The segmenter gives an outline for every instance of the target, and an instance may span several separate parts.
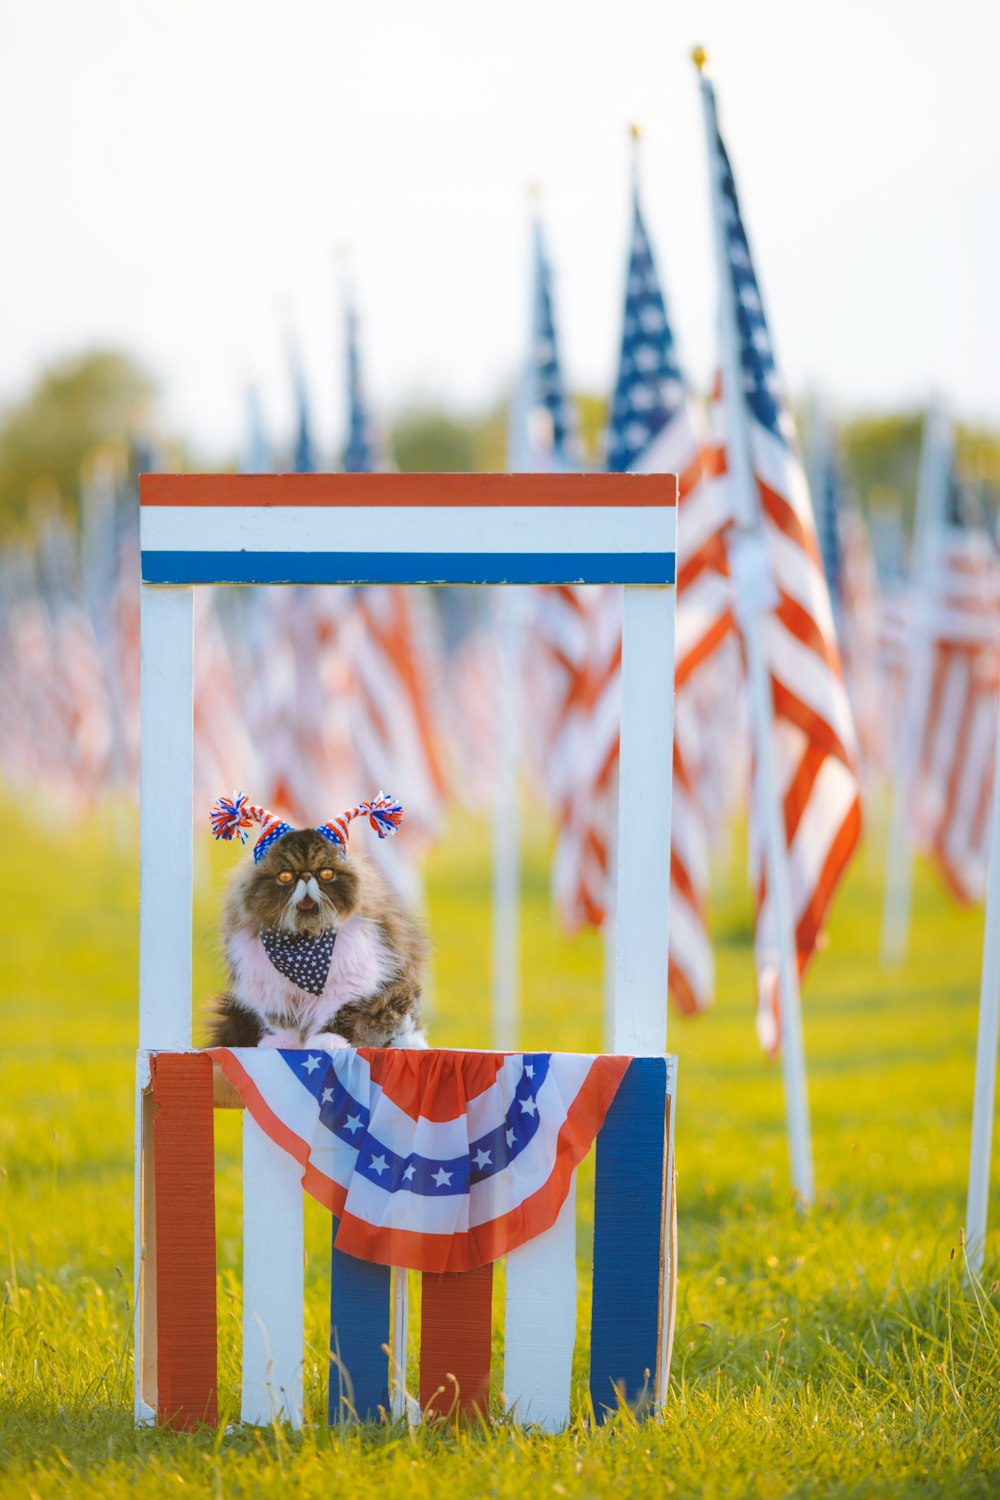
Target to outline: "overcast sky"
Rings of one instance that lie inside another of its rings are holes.
[[[349,245],[369,395],[383,413],[417,397],[472,407],[497,396],[523,353],[527,325],[528,183],[541,183],[565,365],[573,387],[607,391],[614,376],[628,217],[629,122],[642,122],[644,203],[684,361],[699,384],[713,365],[714,299],[704,137],[691,46],[702,41],[713,53],[721,115],[783,373],[791,389],[819,388],[847,407],[903,405],[939,389],[967,417],[1000,421],[1000,7],[991,0],[599,0],[441,0],[353,0],[0,0],[4,17],[0,131],[0,402],[16,398],[45,361],[96,343],[126,347],[159,379],[164,417],[211,461],[239,444],[244,374],[257,377],[274,438],[286,442],[292,413],[281,327],[289,321],[299,333],[320,441],[331,450],[344,431],[342,308],[335,252]]]

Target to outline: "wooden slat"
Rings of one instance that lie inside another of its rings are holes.
[[[328,1412],[330,1424],[346,1420],[380,1421],[390,1409],[389,1360],[392,1273],[389,1267],[357,1259],[332,1246],[331,1265],[330,1352]],[[335,1240],[340,1220],[333,1218],[333,1236]]]
[[[553,1433],[568,1425],[571,1375],[576,1331],[576,1179],[574,1173],[568,1196],[553,1227],[506,1256],[506,1305],[503,1388],[505,1404],[519,1426],[536,1426]]]
[[[442,506],[598,506],[641,505],[656,507],[676,505],[677,479],[671,475],[548,474],[538,475],[476,474],[330,474],[237,475],[231,474],[147,474],[140,477],[141,506]]]
[[[662,1357],[664,1217],[665,1197],[667,1060],[645,1057],[632,1060],[613,1101],[597,1141],[594,1219],[594,1266],[591,1335],[590,1394],[599,1421],[621,1401],[640,1409],[655,1398]]]
[[[408,1295],[408,1274],[405,1268],[394,1268],[392,1275],[391,1301],[392,1317],[392,1330],[390,1364],[390,1402],[391,1416],[395,1420],[408,1416],[407,1381],[409,1300]]]
[[[265,1134],[248,1110],[243,1115],[243,1215],[244,1219],[242,1421],[266,1426],[278,1418],[298,1427],[302,1426],[304,1339],[304,1274],[303,1195],[300,1165]]]
[[[155,1425],[156,1420],[156,1294],[155,1163],[153,1141],[153,1101],[150,1089],[150,1062],[148,1054],[140,1052],[137,1057],[136,1091],[134,1283],[134,1419],[137,1426]]]
[[[458,1412],[469,1415],[488,1409],[490,1364],[493,1268],[492,1263],[464,1273],[422,1273],[420,1373],[420,1404],[425,1417],[446,1417]]]
[[[212,1062],[207,1055],[195,1053],[164,1053],[151,1056],[155,1184],[156,1280],[157,1422],[187,1429],[217,1420],[217,1345]]]
[[[615,933],[614,1052],[630,1055],[657,1054],[665,1051],[667,1032],[668,944],[670,870],[675,632],[675,590],[626,587],[624,592],[617,871]]]
[[[146,1049],[181,1049],[191,1047],[192,939],[192,716],[193,606],[191,589],[152,590],[143,586],[141,596],[140,935],[139,974],[139,1047]]]

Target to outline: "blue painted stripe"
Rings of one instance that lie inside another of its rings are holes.
[[[390,1267],[355,1259],[333,1246],[331,1262],[331,1315],[328,1420],[331,1425],[348,1420],[377,1421],[389,1410],[389,1363],[385,1348],[390,1342]],[[335,1241],[339,1219],[333,1216],[332,1233]]]
[[[656,1380],[660,1311],[660,1287],[664,1205],[663,1198],[667,1066],[664,1058],[641,1058],[631,1061],[608,1112],[596,1146],[594,1262],[590,1368],[590,1395],[599,1421],[618,1406],[619,1398],[635,1408],[652,1400]]]
[[[599,553],[423,553],[215,552],[143,550],[142,577],[147,584],[417,584],[518,584],[615,583],[643,585],[667,585],[675,582],[675,553],[669,552],[607,554]]]

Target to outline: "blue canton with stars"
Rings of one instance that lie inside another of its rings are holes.
[[[748,240],[742,222],[732,169],[716,122],[715,143],[721,169],[721,184],[727,256],[735,299],[739,353],[745,399],[756,420],[781,442],[790,447],[794,438],[794,428],[777,371],[759,289],[752,262]],[[715,108],[713,94],[712,99],[713,117]]]
[[[343,459],[344,471],[348,473],[369,473],[374,469],[374,455],[369,415],[362,390],[357,335],[357,319],[352,309],[348,316],[347,336],[348,350],[348,387],[349,421],[348,440]]]
[[[546,258],[540,225],[535,225],[536,280],[532,346],[530,354],[533,402],[546,408],[551,420],[553,454],[559,458],[568,459],[575,431],[575,420],[572,406],[566,394],[559,356],[554,319],[550,269]]]
[[[844,499],[844,479],[839,455],[832,440],[824,445],[818,466],[815,504],[817,537],[831,600],[836,604],[841,601],[841,582],[842,560],[840,536],[840,515]]]
[[[630,256],[627,276],[620,363],[612,406],[608,445],[607,468],[612,472],[625,472],[632,469],[659,433],[683,405],[684,389],[660,284],[636,193]]]
[[[341,1140],[358,1149],[357,1172],[390,1192],[405,1191],[432,1198],[468,1194],[470,1187],[498,1173],[517,1158],[537,1133],[539,1123],[536,1096],[549,1071],[549,1054],[524,1055],[521,1076],[515,1088],[515,1096],[501,1126],[472,1142],[467,1156],[438,1160],[411,1153],[403,1158],[369,1135],[370,1112],[341,1085],[328,1055],[283,1050],[279,1053],[297,1078],[319,1102],[321,1123]]]

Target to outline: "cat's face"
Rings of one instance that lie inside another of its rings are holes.
[[[241,904],[254,925],[261,929],[280,929],[300,936],[317,937],[325,931],[337,927],[358,908],[360,893],[360,872],[326,839],[312,830],[295,830],[284,835],[273,844],[262,859],[240,881]]]

